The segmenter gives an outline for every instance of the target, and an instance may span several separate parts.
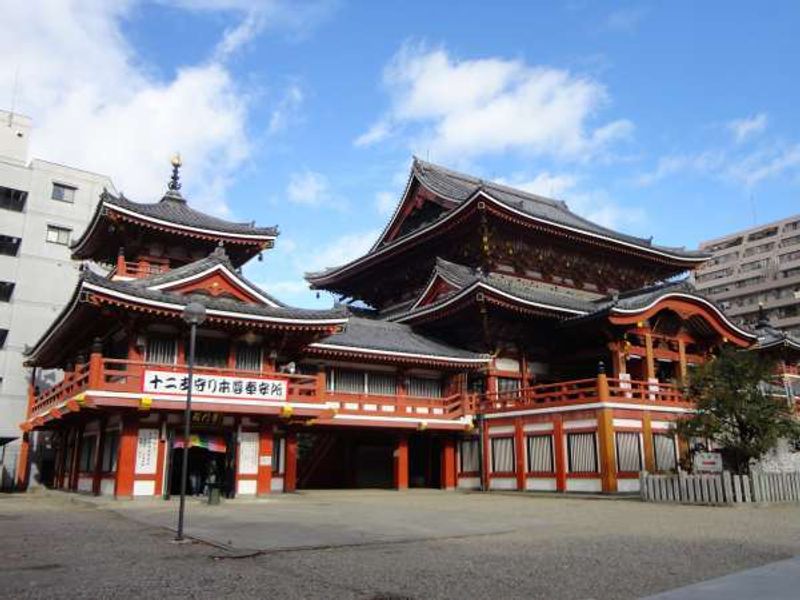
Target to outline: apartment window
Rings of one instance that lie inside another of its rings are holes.
[[[676,467],[676,449],[674,436],[667,434],[654,434],[653,439],[656,471],[663,471],[674,470]]]
[[[236,369],[240,370],[257,372],[261,370],[262,356],[261,347],[242,343],[236,345],[235,362]]]
[[[51,198],[58,201],[73,203],[75,194],[77,188],[59,183],[53,183]]]
[[[740,272],[747,272],[757,270],[767,266],[768,262],[768,259],[763,259],[754,261],[742,264],[740,267]]]
[[[793,236],[784,238],[781,242],[781,247],[785,247],[800,244],[800,235],[795,235]]]
[[[743,240],[742,236],[732,239],[723,241],[709,247],[705,249],[710,252],[714,252],[737,246],[741,244]]]
[[[795,250],[797,251],[790,252],[779,256],[779,263],[781,264],[799,259],[800,259],[800,250]]]
[[[784,232],[795,231],[799,229],[800,229],[800,220],[796,221],[790,222],[784,225]]]
[[[106,432],[106,436],[104,442],[103,453],[101,461],[101,471],[107,473],[116,471],[117,463],[117,458],[120,436],[119,430],[111,430]]]
[[[480,457],[479,458],[480,447],[478,438],[460,441],[459,456],[460,461],[459,470],[462,473],[477,473],[480,469],[479,463]]]
[[[46,241],[52,243],[63,245],[69,245],[71,233],[71,229],[52,225],[48,225],[47,228]]]
[[[617,462],[617,470],[621,472],[637,472],[641,470],[642,465],[639,433],[631,432],[618,432],[615,434]]]
[[[733,268],[728,268],[719,270],[707,273],[698,274],[697,279],[698,283],[701,282],[710,281],[723,278],[733,274]]]
[[[532,435],[527,437],[527,448],[528,468],[529,472],[550,473],[554,472],[552,435]]]
[[[0,235],[0,255],[17,256],[21,242],[21,238],[10,236]]]
[[[575,473],[593,473],[598,472],[597,451],[595,437],[595,433],[571,433],[567,435],[569,471]]]
[[[15,286],[15,282],[0,281],[0,302],[9,302],[13,293]]]
[[[4,348],[8,334],[9,330],[7,329],[0,329],[0,349]]]
[[[438,379],[422,377],[409,377],[407,381],[407,394],[410,396],[438,398],[442,396],[442,388],[441,381]]]
[[[148,336],[145,351],[145,361],[149,363],[164,364],[176,364],[177,346],[174,338],[162,336]]]
[[[513,437],[495,437],[491,438],[492,470],[493,473],[513,473],[515,470],[514,441]]]
[[[753,233],[748,236],[748,241],[754,241],[762,239],[776,235],[778,231],[778,227],[773,227],[765,229]]]
[[[27,192],[10,188],[0,186],[0,208],[17,212],[21,212],[24,210],[27,198]]]

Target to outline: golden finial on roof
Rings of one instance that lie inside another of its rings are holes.
[[[170,192],[174,192],[179,195],[179,191],[181,187],[179,179],[179,170],[182,165],[182,161],[179,153],[176,153],[171,160],[172,168],[173,166],[172,175],[170,181],[168,184],[168,189]]]

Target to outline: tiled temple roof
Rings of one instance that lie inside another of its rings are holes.
[[[486,363],[490,356],[475,353],[452,346],[427,336],[420,335],[409,326],[384,320],[354,316],[350,316],[344,331],[332,335],[312,345],[312,348],[324,349],[339,348],[357,353],[361,350],[374,351],[382,353],[445,359],[452,359],[457,361]]]

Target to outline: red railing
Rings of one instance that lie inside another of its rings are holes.
[[[143,378],[146,370],[153,370],[164,372],[186,373],[186,365],[168,365],[118,359],[101,359],[78,366],[74,372],[66,373],[64,380],[55,386],[37,395],[33,403],[32,416],[39,416],[88,389],[115,392],[135,392],[144,394]],[[252,379],[265,379],[276,378],[288,380],[287,393],[287,401],[319,401],[320,382],[317,376],[301,375],[292,375],[284,373],[243,371],[233,369],[197,367],[193,370],[197,376],[208,375],[238,377]]]
[[[679,386],[668,383],[655,383],[606,377],[604,381],[597,377],[593,378],[538,385],[504,392],[486,393],[480,407],[483,412],[495,412],[544,405],[560,405],[606,401],[638,403],[653,403],[662,404],[666,403],[684,406],[692,405]]]
[[[325,394],[325,401],[331,403],[338,412],[371,413],[381,413],[387,416],[409,416],[454,419],[474,413],[477,406],[477,396],[468,394],[456,394],[445,397],[425,397],[398,395],[380,395],[332,391],[328,390]]]
[[[139,261],[126,261],[118,260],[111,274],[111,277],[134,278],[143,278],[169,271],[169,265],[165,264],[154,263]]]

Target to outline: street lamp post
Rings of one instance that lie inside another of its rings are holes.
[[[204,322],[206,315],[206,310],[204,305],[198,302],[190,302],[185,306],[182,316],[183,320],[190,326],[190,335],[189,346],[186,402],[184,420],[184,437],[182,461],[179,510],[176,541],[183,541],[183,534],[188,467],[188,455],[190,440],[191,414],[191,406],[193,383],[193,371],[195,356],[196,336],[197,326]]]

